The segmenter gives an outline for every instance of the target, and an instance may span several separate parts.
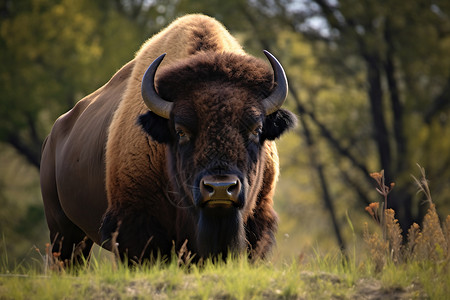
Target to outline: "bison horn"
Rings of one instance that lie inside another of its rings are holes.
[[[272,114],[280,108],[284,102],[287,96],[288,92],[288,83],[286,75],[283,68],[277,59],[268,51],[264,50],[264,53],[270,62],[272,66],[274,73],[274,80],[277,84],[273,92],[266,98],[262,101],[265,111],[266,115]]]
[[[167,101],[160,97],[156,91],[154,81],[155,83],[155,74],[157,69],[164,58],[166,54],[163,54],[156,59],[152,63],[148,68],[143,77],[141,87],[141,91],[144,102],[148,108],[156,114],[164,118],[169,119],[170,113],[173,106],[173,102]]]

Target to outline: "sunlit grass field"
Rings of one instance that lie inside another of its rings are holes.
[[[394,185],[385,186],[383,172],[370,174],[378,184],[377,191],[382,195],[384,202],[371,204],[366,209],[378,226],[374,227],[364,226],[364,235],[361,240],[355,236],[352,247],[344,253],[338,250],[319,251],[286,259],[279,259],[275,254],[270,260],[251,262],[243,257],[227,257],[226,262],[206,260],[193,264],[180,259],[175,253],[171,261],[158,257],[153,263],[129,266],[116,260],[111,253],[96,247],[84,265],[74,269],[61,262],[49,250],[49,245],[44,249],[34,248],[33,259],[11,266],[7,253],[2,253],[0,257],[0,299],[448,299],[450,292],[450,215],[441,223],[431,198],[423,170],[421,179],[413,178],[429,203],[429,209],[422,226],[415,224],[408,231],[406,243],[402,243],[402,236],[393,211],[382,207]],[[348,226],[355,232],[353,222],[348,217]]]
[[[187,299],[382,299],[445,299],[449,295],[450,277],[448,270],[448,261],[437,263],[430,261],[403,263],[399,265],[390,262],[385,265],[381,271],[377,271],[374,262],[369,259],[356,263],[340,254],[301,260],[297,259],[277,265],[267,262],[250,263],[245,259],[239,258],[229,259],[227,263],[214,263],[207,261],[200,265],[181,265],[175,260],[168,263],[160,261],[150,266],[145,265],[132,268],[105,257],[92,257],[89,265],[78,270],[46,271],[42,261],[30,266],[22,266],[12,270],[2,269],[0,280],[0,299]]]

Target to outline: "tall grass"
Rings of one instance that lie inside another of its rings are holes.
[[[366,209],[379,226],[377,230],[370,231],[367,225],[364,235],[366,249],[361,252],[350,217],[346,217],[354,235],[352,253],[330,252],[324,255],[317,250],[313,257],[300,256],[282,263],[274,264],[269,261],[250,262],[244,257],[228,257],[226,262],[205,260],[197,264],[192,264],[174,255],[172,260],[168,261],[160,257],[151,264],[145,263],[132,267],[117,261],[113,255],[104,253],[99,247],[81,268],[70,268],[59,262],[57,254],[50,253],[49,245],[43,250],[35,249],[38,259],[29,265],[22,265],[11,270],[3,263],[0,267],[0,299],[186,299],[389,299],[420,299],[424,298],[445,299],[450,293],[449,251],[450,231],[450,215],[441,226],[433,204],[423,169],[422,177],[414,180],[425,194],[430,207],[422,226],[414,224],[408,232],[408,243],[401,243],[401,233],[393,211],[386,208],[384,204],[372,204]],[[383,172],[373,174],[384,201],[388,201],[388,193],[395,185],[385,186]],[[8,256],[1,258],[7,261]]]
[[[46,276],[42,276],[39,272],[28,271],[24,276],[7,276],[0,278],[0,298],[11,299],[30,299],[37,295],[42,299],[95,299],[147,298],[182,299],[275,299],[280,298],[285,299],[303,297],[322,299],[340,296],[350,296],[352,282],[348,282],[337,275],[323,271],[318,272],[310,270],[305,266],[294,262],[278,267],[273,266],[269,263],[251,263],[245,258],[234,258],[225,262],[214,262],[207,260],[201,266],[195,265],[180,267],[174,259],[168,264],[158,263],[148,266],[144,265],[131,269],[127,266],[120,263],[116,265],[96,262],[95,257],[89,267],[77,271],[53,272]]]

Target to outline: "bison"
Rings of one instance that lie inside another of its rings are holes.
[[[145,43],[135,57],[118,71],[104,86],[81,100],[69,111],[58,118],[43,145],[40,175],[43,201],[54,252],[60,252],[61,259],[68,260],[81,253],[87,256],[94,242],[110,250],[114,248],[124,258],[135,260],[156,255],[169,255],[184,246],[198,258],[248,252],[248,257],[265,257],[273,247],[278,218],[273,207],[273,197],[279,172],[277,149],[274,140],[296,124],[296,117],[290,112],[280,108],[286,98],[288,89],[286,76],[280,63],[269,53],[265,52],[270,64],[246,54],[238,43],[218,21],[204,15],[189,15],[180,18]]]

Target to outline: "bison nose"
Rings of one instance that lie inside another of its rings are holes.
[[[239,203],[239,196],[241,188],[241,183],[237,176],[233,175],[210,175],[203,177],[200,183],[200,190],[202,197],[200,204],[200,206],[205,207],[224,207],[241,206]]]

